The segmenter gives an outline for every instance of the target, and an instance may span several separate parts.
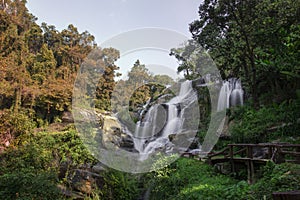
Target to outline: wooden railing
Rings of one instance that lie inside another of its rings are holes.
[[[207,155],[208,164],[214,159],[220,158],[239,159],[252,159],[258,161],[265,161],[269,160],[276,163],[289,162],[300,163],[300,144],[281,144],[265,143],[263,144],[229,144],[226,148],[219,152],[212,152]]]
[[[214,165],[214,164],[219,163],[229,162],[231,165],[231,171],[236,173],[236,165],[242,163],[246,164],[247,168],[248,178],[248,183],[253,183],[255,171],[254,164],[264,164],[270,161],[277,163],[289,162],[296,163],[300,164],[300,144],[281,144],[266,143],[262,144],[229,144],[226,148],[219,152],[212,152],[207,155],[206,159],[207,163]]]

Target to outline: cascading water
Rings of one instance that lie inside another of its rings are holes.
[[[239,105],[243,105],[243,92],[241,82],[240,80],[235,78],[232,78],[227,81],[224,81],[220,91],[217,110],[220,111],[230,107]]]
[[[241,82],[239,79],[234,82],[234,87],[231,93],[230,100],[230,105],[233,106],[239,105],[243,105],[243,92]]]
[[[167,148],[168,144],[170,146],[169,135],[178,133],[182,131],[184,122],[184,113],[186,108],[197,100],[197,93],[193,90],[191,81],[186,81],[181,84],[179,95],[171,99],[169,102],[162,105],[156,104],[149,109],[145,115],[137,124],[136,129],[134,134],[132,134],[134,142],[135,149],[141,154],[148,154],[153,152],[158,149],[163,148]],[[162,110],[167,113],[163,120],[165,121],[160,128],[159,122],[161,122],[162,120],[162,115],[157,113]]]
[[[230,85],[228,81],[224,82],[221,88],[218,101],[218,106],[217,110],[220,111],[224,110],[225,108],[229,108],[229,104],[230,94],[231,93],[230,90]]]
[[[176,105],[172,104],[167,104],[168,110],[168,114],[166,126],[164,127],[162,135],[163,137],[167,137],[169,133],[171,133],[175,134],[180,122],[181,122],[181,119],[178,112],[179,112]]]
[[[134,143],[135,149],[139,151],[140,152],[144,149],[144,145],[147,137],[152,136],[154,133],[155,135],[155,120],[157,115],[157,111],[156,113],[158,107],[159,106],[155,105],[151,107],[150,107],[149,111],[145,114],[144,118],[142,118],[143,116],[142,115],[140,116],[141,120],[137,122],[135,131],[134,136]],[[140,113],[144,113],[145,112],[144,110]]]

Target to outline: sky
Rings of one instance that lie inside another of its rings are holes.
[[[80,32],[87,31],[95,36],[97,44],[100,45],[125,32],[148,27],[166,29],[174,31],[174,35],[181,34],[188,38],[192,37],[189,31],[189,24],[198,18],[198,10],[201,0],[83,0],[50,0],[28,0],[27,7],[31,13],[38,18],[38,24],[45,22],[50,25],[54,25],[59,30],[63,30],[70,24],[75,25]],[[174,58],[170,58],[167,51],[158,51],[154,48],[150,50],[133,51],[134,53],[123,55],[121,51],[121,59],[118,61],[121,68],[121,72],[125,75],[128,70],[128,66],[133,64],[135,59],[140,58],[141,62],[147,65],[161,65],[174,67],[178,65]],[[149,34],[144,36],[151,37]],[[159,61],[157,62],[158,57]]]

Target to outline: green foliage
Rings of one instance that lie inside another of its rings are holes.
[[[253,143],[266,142],[279,139],[284,138],[291,136],[297,137],[300,124],[298,120],[300,116],[299,112],[300,106],[296,101],[289,102],[291,103],[284,102],[279,105],[275,104],[267,107],[263,107],[258,110],[256,110],[250,107],[246,106],[238,108],[232,109],[230,116],[232,121],[233,119],[233,124],[230,128],[230,132],[232,137],[233,142],[240,143]]]
[[[112,101],[115,107],[113,111],[119,111],[124,109],[129,109],[131,117],[135,122],[137,119],[136,113],[141,110],[148,100],[154,101],[161,96],[168,93],[173,93],[166,90],[166,85],[172,85],[175,83],[173,79],[167,75],[154,75],[146,68],[144,64],[141,64],[139,60],[137,60],[131,69],[128,73],[128,80],[119,80],[115,88],[114,95]]]
[[[89,163],[94,164],[96,161],[83,144],[76,131],[71,129],[63,132],[54,133],[44,132],[32,134],[27,134],[20,136],[18,147],[8,149],[0,155],[0,199],[59,199],[59,193],[56,186],[59,180],[56,178],[59,171],[60,166],[62,162],[68,161],[70,164],[69,168],[75,167],[80,164]],[[6,194],[7,198],[4,198]]]
[[[132,200],[137,199],[138,196],[140,191],[139,192],[138,186],[137,175],[130,174],[114,170],[109,170],[111,171],[106,172],[103,174],[105,182],[104,188],[101,190],[99,195],[101,199],[114,200],[114,199],[127,200]]]
[[[42,152],[36,144],[27,144],[29,145],[25,145],[22,147],[18,147],[18,149],[10,149],[5,152],[1,155],[1,168],[0,172],[1,174],[10,173],[24,169],[28,168],[30,169],[34,169],[39,171],[43,170],[47,170],[50,166],[49,164],[53,161],[52,155],[47,152]],[[58,166],[54,166],[52,167],[56,167]]]
[[[56,30],[55,26],[44,23],[40,26],[35,23],[36,19],[25,7],[26,1],[16,1],[6,0],[3,4],[0,11],[0,20],[2,24],[0,31],[1,38],[0,43],[0,92],[1,96],[0,101],[0,109],[13,109],[16,113],[23,109],[31,109],[36,116],[31,116],[39,119],[39,124],[42,124],[41,120],[51,123],[61,116],[64,111],[69,111],[71,106],[71,101],[74,83],[79,68],[91,51],[96,48],[95,38],[87,31],[80,33],[76,27],[71,24],[65,29],[61,31]],[[110,97],[115,85],[114,77],[118,75],[116,72],[119,68],[113,63],[119,58],[119,54],[118,50],[111,48],[106,48],[101,51],[101,56],[97,58],[97,63],[101,63],[103,70],[102,76],[94,92],[96,95],[96,106],[104,110],[110,110]],[[94,98],[94,95],[89,95],[90,98]]]
[[[56,186],[56,177],[54,174],[45,172],[36,173],[32,170],[28,170],[24,171],[17,171],[7,174],[0,176],[0,199],[15,200],[24,200],[41,199],[46,200],[59,199],[63,199],[59,192]]]
[[[271,193],[276,192],[283,192],[295,190],[299,190],[300,188],[300,166],[298,165],[286,163],[278,165],[273,164],[275,163],[270,162],[264,167],[263,168],[263,177],[257,181],[257,183],[252,186],[251,185],[252,196],[256,199],[262,199],[265,195],[268,199],[272,199]]]
[[[159,75],[154,75],[153,78],[152,82],[157,83],[155,84],[168,85],[173,85],[174,83],[174,81],[170,76],[166,75],[161,75],[157,74]]]
[[[114,63],[120,57],[120,53],[118,50],[111,48],[105,48],[101,51],[100,59],[104,61],[98,66],[97,67],[102,70],[102,76],[100,77],[99,78],[97,87],[95,92],[96,94],[96,103],[95,107],[102,110],[111,110],[111,96],[113,91],[115,87],[115,83],[114,79],[115,77],[120,75],[120,74],[116,72],[119,68]],[[94,60],[93,61],[98,64],[99,62],[99,57]]]
[[[155,173],[154,174],[154,178],[150,184],[152,188],[151,193],[151,199],[247,199],[248,191],[249,187],[247,183],[243,181],[239,182],[229,177],[222,175],[218,174],[214,172],[213,168],[196,160],[188,159],[181,158],[170,166]]]
[[[66,160],[71,160],[73,165],[76,165],[86,163],[91,163],[95,162],[95,160],[83,144],[81,139],[78,135],[76,130],[73,129],[62,132],[52,133],[45,132],[37,133],[34,139],[34,142],[42,151],[52,155],[61,162],[68,161]]]
[[[262,169],[262,177],[255,184],[250,185],[245,181],[239,181],[224,175],[221,175],[215,172],[212,167],[196,160],[181,158],[169,166],[156,172],[147,175],[149,180],[147,186],[151,192],[151,199],[198,199],[234,199],[238,200],[243,199],[272,199],[271,193],[281,191],[298,190],[300,186],[300,170],[299,165],[283,163],[285,164],[276,165],[270,162]]]
[[[0,111],[0,136],[1,140],[6,140],[6,139],[11,142],[13,141],[11,140],[18,138],[20,135],[29,133],[35,126],[35,124],[32,119],[28,116],[30,113],[24,111],[16,113],[14,111],[5,109],[7,110]]]
[[[231,1],[225,0],[206,0],[201,3],[199,9],[199,19],[190,24],[190,30],[193,36],[193,39],[209,51],[220,71],[223,78],[238,77],[242,79],[245,91],[250,96],[255,107],[265,103],[280,102],[295,96],[295,90],[299,88],[299,50],[299,22],[299,13],[300,5],[298,0],[235,0]],[[190,65],[186,66],[180,66],[179,71],[185,69],[190,69],[194,67]],[[179,56],[178,59],[182,60],[183,56]],[[183,63],[189,64],[187,61]],[[263,99],[258,97],[264,97]]]
[[[149,71],[144,64],[141,64],[139,60],[137,60],[132,67],[130,72],[128,72],[128,80],[130,83],[135,85],[135,87],[146,82],[149,82],[151,77],[151,75]]]
[[[30,135],[25,135],[20,138],[20,145],[16,148],[11,148],[2,154],[0,164],[1,162],[0,174],[9,173],[23,169],[29,168],[34,169],[40,171],[57,170],[61,162],[70,161],[73,166],[80,164],[87,163],[94,163],[95,160],[83,144],[76,131],[74,130],[69,130],[69,131],[54,133],[43,132]]]

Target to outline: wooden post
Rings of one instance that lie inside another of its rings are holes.
[[[250,182],[251,177],[250,179],[251,176],[250,171],[250,164],[249,159],[247,162],[246,160],[247,172],[247,178],[248,184],[252,184]]]
[[[296,163],[300,164],[300,156],[298,155],[299,156],[295,156]],[[296,152],[299,152],[300,154],[300,147],[296,147]]]
[[[233,157],[234,153],[233,152],[233,147],[231,144],[229,147],[229,153],[231,166],[231,170],[234,174],[235,173],[235,169]]]
[[[269,146],[268,149],[268,159],[271,159],[273,154],[273,150],[272,146]]]
[[[250,184],[253,184],[254,182],[255,172],[253,160],[251,158],[250,163]]]
[[[250,144],[248,147],[247,145],[247,159],[248,157],[247,166],[248,178],[248,182],[249,184],[253,184],[254,180],[254,166],[252,158],[253,160],[253,148]]]
[[[283,155],[282,150],[280,146],[275,147],[277,148],[277,156],[276,163],[279,164],[285,162],[285,155]]]
[[[248,145],[250,146],[247,146],[247,158],[253,159],[253,150],[252,146]]]

